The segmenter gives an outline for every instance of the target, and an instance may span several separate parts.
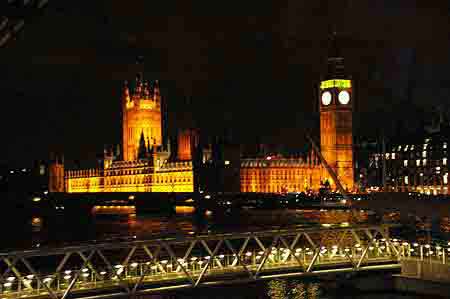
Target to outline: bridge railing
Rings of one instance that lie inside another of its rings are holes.
[[[313,275],[332,272],[377,269],[387,267],[398,266],[398,260],[416,254],[415,245],[389,238],[389,226],[362,226],[343,228],[319,228],[189,236],[151,240],[102,244],[12,252],[0,254],[0,298],[28,298],[42,296],[53,298],[81,298],[90,294],[106,298],[114,294],[136,294],[177,287],[195,287],[201,284],[216,283],[228,280],[254,280],[286,275]],[[441,255],[424,250],[424,256],[438,259]]]

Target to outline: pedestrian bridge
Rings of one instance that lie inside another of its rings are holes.
[[[450,249],[428,245],[413,244],[390,238],[388,225],[375,226],[302,228],[297,229],[234,233],[195,235],[190,235],[141,241],[93,244],[58,248],[42,248],[34,250],[9,252],[0,254],[0,298],[111,298],[126,297],[179,288],[189,288],[206,285],[247,281],[285,277],[369,270],[400,269],[400,260],[414,256],[445,261]]]

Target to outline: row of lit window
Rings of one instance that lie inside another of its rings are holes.
[[[293,182],[301,180],[301,178],[276,178],[272,177],[268,178],[252,177],[241,177],[241,181],[245,182],[252,181],[260,182],[269,181],[272,183],[283,182]]]
[[[421,160],[422,162],[422,166],[426,166],[427,163],[427,159],[422,159],[424,160],[417,159],[416,162],[416,166],[421,166]],[[447,158],[443,158],[442,161],[442,165],[444,166],[448,165],[447,164],[448,159]],[[409,161],[410,160],[404,160],[403,162],[403,166],[406,167],[408,167]]]
[[[412,151],[415,149],[415,145],[410,145],[412,146],[407,145],[403,147],[403,149],[405,152],[409,150]],[[425,143],[423,145],[423,150],[426,150],[428,147],[430,139],[425,139]],[[448,144],[446,143],[448,142],[443,142],[442,147],[443,149],[447,149]],[[401,151],[402,149],[402,145],[399,145],[397,149],[397,151]],[[391,150],[396,151],[396,149],[395,147]]]
[[[445,173],[442,178],[443,180],[443,184],[448,184],[448,173]],[[404,181],[405,185],[408,185],[409,183],[409,176],[404,176]],[[420,176],[423,177],[423,173],[420,173]]]
[[[420,186],[414,187],[413,185],[412,189],[415,190],[420,193],[423,194],[431,195],[431,194],[435,195],[442,194],[447,194],[448,192],[448,187],[444,187],[442,190],[440,186],[433,187],[435,186]],[[392,187],[393,190],[396,188]]]
[[[293,178],[297,178],[301,176],[303,176],[306,174],[294,173],[293,172],[287,173],[274,173],[276,174],[270,173],[262,173],[256,172],[254,173],[242,172],[241,176],[244,177],[250,177],[248,178],[261,176],[264,177],[279,178],[283,179]]]
[[[396,153],[387,153],[386,152],[385,157],[387,160],[392,159],[390,160],[395,160],[397,157]],[[427,151],[422,151],[421,155],[423,159],[424,158],[427,158]],[[411,158],[412,157],[415,155],[411,154]],[[446,154],[446,152],[443,152],[443,154]],[[419,153],[417,153],[417,156],[419,156]]]
[[[253,185],[249,185],[245,186],[242,186],[242,191],[245,192],[280,192],[284,190],[282,189],[286,189],[289,191],[300,191],[306,189],[308,186],[301,188],[300,185],[284,186],[270,186],[272,187]]]
[[[305,171],[294,169],[281,170],[276,171],[268,169],[247,169],[243,168],[242,170],[241,168],[241,173],[246,173],[249,175],[286,175],[290,176],[297,175],[304,175]],[[309,173],[309,170],[307,170],[307,173]]]
[[[110,180],[106,180],[106,184],[108,185],[127,184],[135,184],[150,183],[151,181],[151,177],[146,177],[142,180],[134,179],[122,180],[118,180],[114,179]],[[165,177],[161,178],[159,177],[155,177],[154,183],[168,183],[187,182],[191,182],[191,178],[175,177],[177,178],[171,177]]]
[[[242,186],[243,193],[244,192],[280,192],[284,190],[284,189],[293,190],[302,190],[308,187],[309,186],[305,186],[303,189],[298,185],[289,185],[291,186],[282,185],[272,186],[274,185],[269,186],[265,185],[255,185],[251,184],[253,185]]]

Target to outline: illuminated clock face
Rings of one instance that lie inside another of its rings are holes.
[[[348,91],[344,90],[340,92],[338,96],[338,99],[340,103],[341,104],[345,105],[349,103],[350,101],[350,95]]]
[[[330,92],[328,91],[324,91],[326,92],[322,93],[322,98],[321,96],[322,103],[324,106],[328,106],[331,102],[332,100],[332,96]]]

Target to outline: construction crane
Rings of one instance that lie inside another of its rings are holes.
[[[345,200],[350,200],[350,197],[349,197],[347,192],[343,187],[336,173],[335,172],[329,165],[321,153],[320,149],[319,148],[309,134],[306,134],[307,139],[310,141],[314,151],[316,152],[319,157],[322,164],[325,168],[334,181],[338,189],[343,196]]]
[[[48,0],[8,0],[6,1],[2,1],[0,5],[0,48],[4,47],[15,37],[23,30],[25,23],[29,21],[39,14],[42,10],[48,4]]]

